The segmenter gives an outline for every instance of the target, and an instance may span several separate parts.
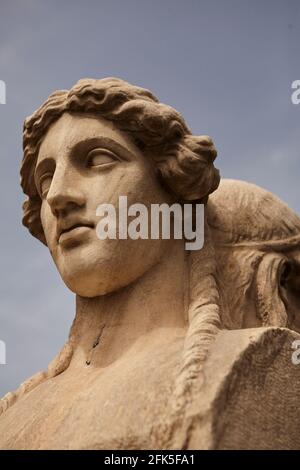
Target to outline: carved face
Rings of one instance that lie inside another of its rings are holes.
[[[64,282],[73,292],[86,297],[93,297],[111,292],[131,283],[143,274],[159,260],[165,248],[166,241],[156,240],[107,239],[102,241],[97,237],[96,228],[99,218],[96,214],[97,205],[108,203],[118,207],[119,196],[127,196],[129,205],[138,202],[150,207],[151,203],[170,202],[170,196],[163,190],[156,177],[153,168],[127,134],[117,129],[112,122],[94,116],[65,113],[50,127],[40,147],[35,173],[35,183],[42,199],[41,220],[48,247]]]

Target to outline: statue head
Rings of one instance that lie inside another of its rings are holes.
[[[71,90],[55,91],[48,99],[24,124],[24,155],[21,171],[21,184],[28,198],[24,205],[24,215],[23,222],[34,236],[47,245],[64,281],[70,289],[81,296],[92,297],[109,293],[134,281],[158,261],[166,248],[164,240],[99,240],[96,234],[96,209],[99,204],[110,203],[117,207],[119,196],[124,195],[128,196],[128,204],[141,203],[147,206],[153,203],[195,201],[206,201],[209,194],[217,188],[219,181],[219,174],[212,163],[217,155],[212,140],[206,136],[193,136],[179,113],[169,106],[159,103],[156,97],[149,91],[132,85],[120,79],[109,78],[100,80],[82,79]]]
[[[208,206],[208,219],[216,252],[220,290],[222,294],[222,305],[221,309],[224,326],[231,329],[264,326],[281,326],[300,331],[300,219],[286,204],[269,192],[253,184],[232,180],[222,180],[219,188],[210,199]]]

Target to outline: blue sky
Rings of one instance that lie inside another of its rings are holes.
[[[300,166],[299,151],[300,107],[291,103],[291,83],[300,78],[300,0],[88,0],[84,2],[75,0],[1,0],[0,33],[0,78],[7,84],[7,105],[0,105],[0,203],[2,219],[1,230],[0,338],[7,343],[7,366],[0,366],[0,396],[15,387],[35,371],[45,368],[64,341],[74,314],[74,297],[62,284],[45,247],[28,234],[21,224],[21,205],[23,197],[19,184],[19,167],[22,156],[22,127],[24,118],[35,110],[54,89],[70,88],[79,78],[116,76],[150,89],[163,101],[180,111],[195,134],[212,135],[219,153],[216,163],[223,176],[251,181],[274,192],[300,214],[299,185]]]

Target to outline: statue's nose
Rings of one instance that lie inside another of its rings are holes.
[[[85,203],[85,198],[83,193],[80,189],[76,181],[76,176],[67,171],[62,171],[56,170],[53,177],[46,199],[51,209],[52,213],[56,216],[63,214],[76,207],[82,207]]]

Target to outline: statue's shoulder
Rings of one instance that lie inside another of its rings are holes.
[[[197,416],[198,426],[194,427],[189,439],[189,448],[236,449],[298,449],[300,445],[299,423],[300,413],[298,404],[300,393],[300,352],[295,348],[300,347],[300,334],[285,328],[257,328],[241,330],[222,331],[218,335],[205,365],[205,381],[199,392],[198,398],[194,400],[188,413]]]

